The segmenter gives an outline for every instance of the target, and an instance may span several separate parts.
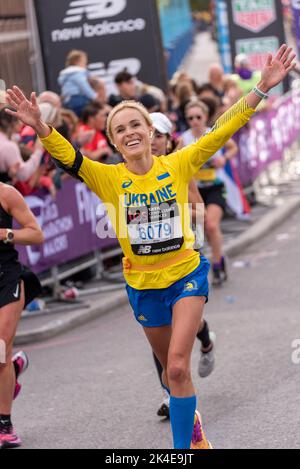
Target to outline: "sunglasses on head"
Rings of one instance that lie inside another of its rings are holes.
[[[187,120],[190,122],[194,120],[195,119],[199,121],[200,121],[204,118],[202,116],[198,115],[197,116],[193,116],[187,117]]]

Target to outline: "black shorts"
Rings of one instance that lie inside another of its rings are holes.
[[[199,190],[202,197],[205,205],[206,207],[213,204],[219,206],[225,213],[226,209],[226,190],[224,184],[219,184],[213,186],[201,188]]]
[[[25,306],[26,306],[41,293],[42,289],[41,285],[36,275],[16,261],[6,264],[2,264],[0,268],[0,308],[12,303],[19,301],[21,296],[21,281],[24,281],[25,299]]]

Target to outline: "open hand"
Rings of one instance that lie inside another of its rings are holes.
[[[39,107],[37,103],[36,94],[34,93],[31,94],[30,100],[29,101],[19,87],[15,86],[14,85],[13,89],[8,89],[7,92],[6,99],[8,103],[14,110],[14,111],[7,109],[6,112],[11,115],[14,116],[21,121],[26,125],[30,126],[35,129],[39,123],[41,119],[41,113]]]
[[[296,55],[293,50],[293,48],[288,46],[284,44],[279,49],[274,57],[271,53],[268,56],[266,64],[262,70],[261,81],[263,85],[264,90],[263,91],[267,92],[271,89],[276,86],[284,80],[290,71],[294,69],[296,65],[294,61]]]

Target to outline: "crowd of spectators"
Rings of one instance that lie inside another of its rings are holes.
[[[60,95],[47,90],[37,97],[42,112],[43,120],[55,128],[86,156],[93,160],[108,164],[115,164],[123,160],[111,144],[106,134],[106,120],[111,109],[123,100],[139,100],[150,113],[162,113],[168,117],[172,123],[172,151],[178,145],[183,145],[181,136],[191,129],[191,122],[187,118],[187,112],[193,102],[207,111],[208,127],[212,126],[218,117],[244,94],[257,78],[257,73],[251,71],[246,57],[237,57],[235,74],[226,77],[220,64],[213,64],[208,71],[207,83],[198,83],[183,71],[176,72],[169,84],[169,88],[166,92],[150,84],[143,83],[136,77],[130,74],[128,70],[123,70],[115,76],[115,93],[109,95],[103,81],[88,72],[88,56],[84,51],[72,50],[67,56],[65,69],[59,74],[58,81],[61,88]],[[22,126],[16,119],[5,112],[5,104],[0,111],[0,181],[13,184],[25,197],[44,187],[55,198],[64,178],[68,176],[55,166],[50,157],[45,153],[32,128]]]

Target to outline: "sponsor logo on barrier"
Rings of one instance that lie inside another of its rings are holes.
[[[6,362],[6,345],[4,340],[0,339],[0,364],[5,364]]]
[[[26,201],[31,210],[33,210],[39,224],[45,235],[45,242],[41,249],[38,247],[26,246],[27,253],[29,262],[31,266],[36,266],[40,261],[42,257],[47,258],[67,250],[69,245],[68,238],[68,234],[72,232],[74,228],[74,221],[71,214],[60,216],[58,206],[51,196],[47,196],[43,199],[36,196],[26,196]]]
[[[300,130],[300,90],[296,88],[282,98],[277,106],[272,108],[269,112],[261,113],[257,116],[252,118],[248,127],[241,130],[238,134],[239,155],[237,159],[238,163],[238,171],[243,185],[247,186],[253,181],[274,161],[281,161],[284,157],[284,153],[285,149],[291,148],[293,144],[298,139]]]
[[[84,255],[90,252],[94,249],[98,249],[100,245],[96,237],[98,220],[101,224],[101,239],[114,239],[117,237],[111,233],[112,229],[111,224],[107,217],[107,211],[105,205],[98,200],[100,199],[84,185],[80,183],[75,183],[69,181],[65,183],[69,185],[68,189],[63,187],[58,198],[54,200],[51,195],[47,195],[43,193],[33,196],[26,197],[26,201],[28,205],[34,213],[43,232],[45,237],[45,242],[39,246],[24,246],[21,252],[25,263],[36,269],[42,270],[46,270],[59,263],[63,263]],[[20,294],[14,289],[13,294]]]
[[[252,32],[257,33],[262,31],[276,20],[276,11],[275,4],[274,0],[233,0],[233,16],[235,24],[244,28]]]
[[[88,20],[93,20],[101,18],[106,18],[118,15],[120,13],[126,8],[127,4],[127,0],[76,0],[70,2],[69,8],[66,13],[63,23],[70,23],[81,22],[85,15]]]

